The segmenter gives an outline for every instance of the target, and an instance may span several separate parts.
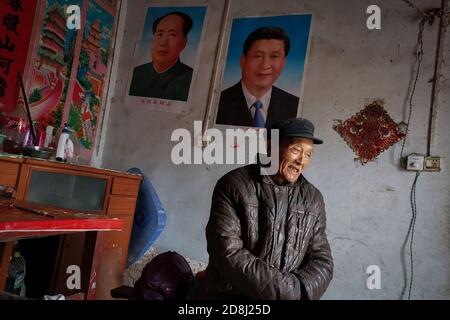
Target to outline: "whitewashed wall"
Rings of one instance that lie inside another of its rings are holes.
[[[384,98],[389,115],[396,121],[407,120],[407,96],[415,60],[414,56],[418,27],[415,11],[401,1],[377,0],[382,12],[382,29],[370,31],[366,27],[366,8],[373,2],[362,0],[271,1],[231,0],[229,13],[252,14],[256,5],[266,14],[308,11],[314,14],[311,43],[301,105],[300,115],[310,119],[316,124],[317,134],[327,142],[317,147],[313,161],[305,176],[322,191],[326,202],[328,221],[328,233],[335,263],[334,278],[324,299],[398,299],[405,284],[405,272],[402,261],[410,262],[407,254],[402,260],[401,249],[408,229],[411,216],[409,196],[414,174],[400,169],[398,163],[401,145],[393,146],[374,162],[362,167],[353,161],[355,155],[332,128],[334,119],[345,119],[362,109],[366,98]],[[171,163],[170,152],[175,143],[170,142],[171,132],[177,128],[193,129],[193,120],[202,120],[207,106],[224,5],[223,0],[205,1],[208,7],[203,41],[199,53],[199,64],[189,105],[191,113],[183,116],[138,108],[123,102],[132,61],[133,51],[148,1],[142,0],[124,1],[112,79],[100,148],[96,161],[104,167],[125,170],[136,165],[148,175],[158,192],[167,211],[167,225],[155,245],[158,251],[173,250],[193,259],[207,261],[206,243],[204,229],[208,219],[211,193],[217,179],[233,167],[229,166],[186,165],[177,167]],[[443,157],[443,171],[439,173],[423,173],[417,181],[417,217],[414,247],[415,280],[412,295],[413,299],[450,299],[450,176],[449,172],[450,70],[448,63],[443,65],[437,112],[436,133],[431,153]],[[424,30],[424,58],[414,100],[414,108],[405,153],[426,153],[428,116],[438,27],[436,22]],[[368,265],[380,265],[382,286],[381,290],[367,290],[366,285]],[[422,9],[439,6],[441,1],[415,0],[415,4]],[[450,61],[450,40],[447,32],[445,50],[446,61]],[[166,1],[175,5],[190,5],[189,1]]]

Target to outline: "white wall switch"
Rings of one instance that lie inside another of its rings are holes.
[[[424,155],[412,154],[408,156],[407,161],[406,170],[417,171],[423,171],[424,169]]]

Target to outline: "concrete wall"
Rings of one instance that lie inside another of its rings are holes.
[[[314,16],[300,115],[310,119],[316,124],[317,134],[327,142],[317,147],[310,167],[304,175],[323,192],[327,208],[328,232],[335,263],[334,278],[324,299],[398,299],[405,285],[405,269],[409,270],[409,250],[401,254],[411,217],[410,190],[415,174],[401,170],[398,166],[401,144],[396,145],[380,155],[376,161],[363,166],[354,161],[355,155],[332,128],[334,119],[344,120],[362,109],[366,98],[384,98],[389,115],[397,122],[407,119],[408,106],[407,101],[415,60],[414,54],[419,26],[414,11],[401,1],[377,0],[382,12],[382,29],[370,31],[366,27],[366,9],[373,1],[353,0],[337,1],[327,0],[305,1],[280,0],[276,1],[239,1],[231,0],[230,14],[252,15],[256,3],[264,14],[295,12],[312,12]],[[148,0],[124,1],[110,89],[100,147],[96,161],[104,167],[122,170],[135,166],[140,167],[150,178],[167,210],[167,226],[155,244],[158,251],[175,250],[190,258],[207,261],[206,243],[204,229],[208,219],[211,193],[217,179],[234,167],[225,165],[173,165],[169,157],[175,143],[170,141],[171,132],[177,128],[193,129],[193,120],[202,120],[205,113],[212,81],[213,66],[220,33],[224,4],[223,0],[205,1],[208,7],[196,78],[189,103],[190,114],[176,115],[127,105],[123,102],[132,61],[133,52]],[[412,299],[450,299],[450,177],[448,165],[449,156],[450,90],[449,65],[444,63],[438,100],[436,128],[432,153],[443,157],[443,171],[439,173],[423,173],[419,178],[417,188],[417,216],[414,239],[414,281]],[[404,153],[426,153],[428,116],[438,27],[436,22],[424,29],[424,56],[414,99],[410,130]],[[366,289],[366,267],[377,264],[381,269],[381,290]],[[421,9],[440,6],[441,1],[417,0],[415,4]],[[446,36],[445,57],[450,61],[450,31]],[[181,1],[171,1],[170,4],[191,4]]]

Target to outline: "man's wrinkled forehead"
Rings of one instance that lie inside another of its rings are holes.
[[[313,151],[313,140],[311,139],[299,137],[282,137],[280,143],[280,145],[286,148],[293,147],[302,148],[300,149],[305,149],[305,151]]]

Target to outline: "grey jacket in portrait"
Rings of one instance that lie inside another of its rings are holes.
[[[134,68],[129,94],[130,96],[148,97],[172,100],[187,101],[193,70],[192,68],[182,63],[178,60],[176,64],[164,72],[158,73],[154,68],[152,63],[143,64]]]

